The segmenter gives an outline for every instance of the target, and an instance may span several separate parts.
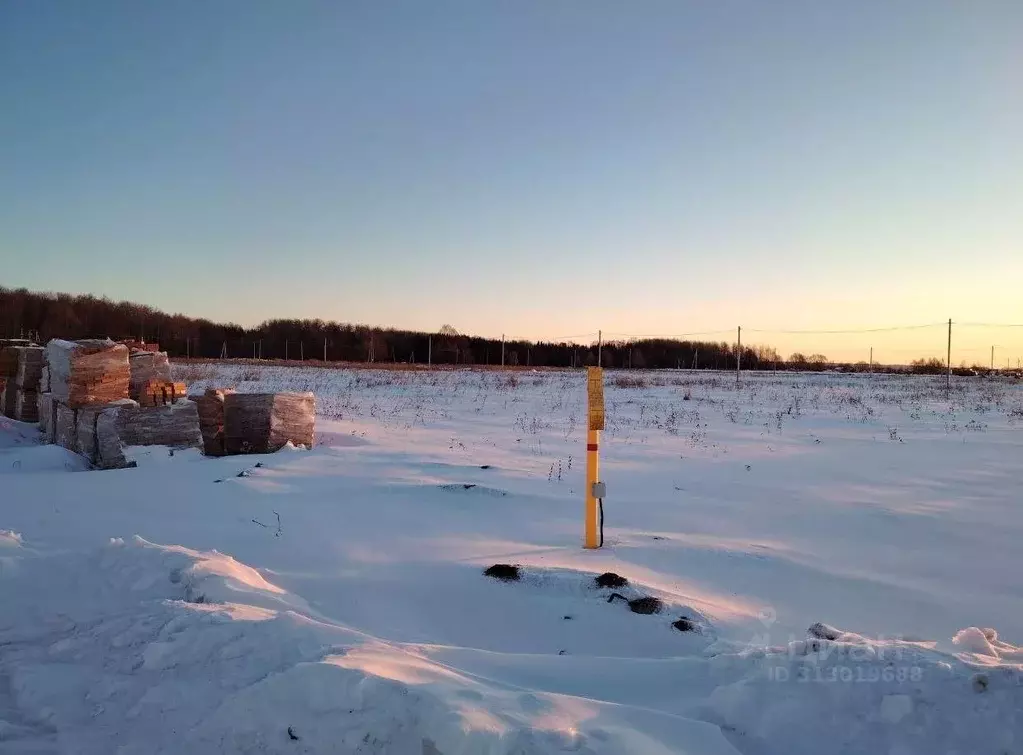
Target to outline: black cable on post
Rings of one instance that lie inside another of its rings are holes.
[[[604,518],[603,505],[602,498],[598,499],[599,523],[599,533],[600,537],[599,542],[599,547],[602,547],[604,543]]]

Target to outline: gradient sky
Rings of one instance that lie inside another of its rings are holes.
[[[1023,1],[866,0],[862,1],[513,0],[314,2],[275,0],[68,2],[13,0],[0,9],[0,285],[101,294],[248,325],[272,317],[314,317],[433,330],[447,322],[466,332],[539,337],[589,333],[669,334],[734,328],[828,329],[942,321],[1023,323]],[[758,338],[789,348],[837,351],[834,339]],[[982,335],[972,349],[1023,337],[1018,330]],[[921,334],[910,331],[891,348],[915,348]]]

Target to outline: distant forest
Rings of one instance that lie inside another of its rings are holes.
[[[502,340],[460,334],[448,325],[430,333],[312,320],[269,320],[254,328],[166,313],[145,305],[92,296],[37,292],[0,287],[0,338],[30,337],[41,343],[56,338],[110,337],[115,340],[133,339],[156,343],[172,357],[313,360],[359,362],[461,365],[500,365],[502,361]],[[738,352],[735,343],[646,339],[634,341],[609,341],[602,344],[599,358],[604,367],[643,368],[735,369]],[[597,364],[598,345],[515,340],[503,343],[504,363],[509,366],[578,367]],[[867,371],[867,363],[833,364],[823,355],[794,354],[785,360],[772,347],[744,345],[740,356],[743,370],[785,369]],[[914,371],[940,374],[945,367],[938,359],[914,363]]]

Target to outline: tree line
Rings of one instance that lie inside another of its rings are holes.
[[[836,365],[820,354],[794,354],[785,360],[770,346],[737,346],[731,343],[664,339],[620,340],[587,344],[520,340],[510,341],[462,334],[447,325],[432,333],[314,320],[272,319],[252,328],[178,314],[169,314],[145,305],[86,294],[47,293],[0,287],[0,338],[31,337],[42,344],[53,338],[77,339],[97,337],[158,343],[172,358],[241,358],[456,365],[497,365],[551,367],[583,367],[601,363],[604,367],[647,369],[681,368],[734,370],[740,358],[743,370],[775,369],[867,371],[866,363]],[[930,361],[920,367],[933,372],[934,364]]]

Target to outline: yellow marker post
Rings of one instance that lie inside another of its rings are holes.
[[[605,425],[605,413],[602,372],[602,367],[589,367],[587,375],[588,409],[588,421],[586,467],[585,512],[585,527],[584,548],[596,548],[601,547],[598,518],[598,501],[594,493],[594,488],[599,479],[599,436]]]

